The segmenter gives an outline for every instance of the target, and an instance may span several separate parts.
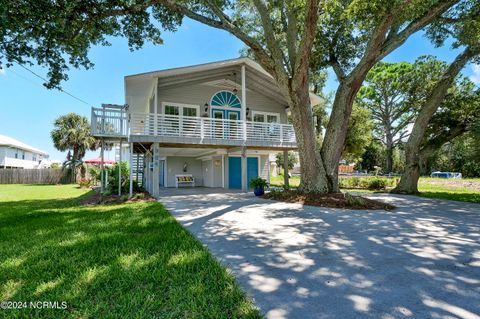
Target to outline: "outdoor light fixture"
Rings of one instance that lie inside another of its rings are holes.
[[[238,91],[235,87],[232,92],[233,92],[234,95],[237,95]]]
[[[207,112],[208,112],[208,109],[209,105],[207,101],[204,106],[205,107],[204,111]]]
[[[246,110],[246,114],[248,117],[250,109],[247,107]]]

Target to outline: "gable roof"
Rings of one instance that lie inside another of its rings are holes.
[[[28,145],[13,138],[3,135],[0,134],[0,146],[4,146],[21,149],[27,151],[33,152],[34,153],[43,155],[48,156],[48,152],[47,154],[46,152]]]
[[[125,83],[132,81],[146,81],[155,79],[170,78],[193,75],[195,74],[240,66],[245,65],[249,71],[247,73],[247,77],[251,77],[251,72],[255,73],[255,77],[259,80],[259,84],[264,84],[266,88],[272,91],[281,99],[286,101],[280,91],[274,78],[256,62],[248,58],[235,58],[237,59],[232,59],[213,62],[189,66],[154,71],[130,75],[125,76]],[[317,95],[310,93],[310,99],[312,106],[317,105],[323,101],[323,99]],[[127,97],[127,92],[125,92]]]
[[[256,62],[248,58],[236,58],[232,59],[206,63],[189,66],[173,68],[142,73],[130,75],[125,76],[125,78],[136,78],[140,77],[157,78],[187,74],[204,71],[213,70],[221,68],[240,65],[244,64],[259,72],[263,73],[265,76],[270,77],[273,81],[273,77],[267,72]]]

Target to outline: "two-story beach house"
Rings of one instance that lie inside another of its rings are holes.
[[[287,104],[274,79],[254,61],[246,58],[230,60],[126,76],[124,80],[126,105],[122,106],[108,105],[92,109],[92,135],[110,142],[116,141],[129,143],[130,178],[137,181],[153,195],[158,195],[163,187],[195,186],[248,189],[249,180],[260,175],[269,181],[270,167],[269,154],[296,149],[296,141],[293,126],[287,122]],[[317,104],[322,100],[317,96],[311,95],[312,104]]]
[[[31,169],[38,168],[43,160],[48,158],[49,156],[46,152],[33,147],[28,145],[13,138],[4,135],[0,135],[0,168],[5,169],[12,168]]]

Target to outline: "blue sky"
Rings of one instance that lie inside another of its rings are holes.
[[[225,32],[213,29],[190,20],[185,20],[183,26],[175,33],[163,33],[164,45],[156,46],[147,44],[142,50],[130,52],[125,39],[112,39],[112,45],[108,47],[93,47],[90,52],[90,57],[96,66],[91,70],[73,69],[69,72],[69,80],[61,85],[64,89],[93,105],[98,106],[102,103],[124,104],[123,79],[125,75],[227,59],[238,57],[243,44],[237,39]],[[48,151],[51,159],[64,160],[65,154],[54,149],[50,136],[54,119],[59,116],[71,112],[75,112],[90,117],[90,107],[56,90],[47,90],[42,85],[42,81],[22,68],[16,66],[0,72],[0,134],[8,135],[30,145]],[[413,61],[420,55],[433,54],[446,61],[452,61],[456,52],[448,48],[434,49],[422,35],[414,35],[401,47],[385,59],[392,62],[401,61]],[[463,72],[480,82],[480,68],[469,64]],[[327,82],[326,91],[335,90],[337,84],[332,75]],[[46,75],[46,70],[38,67],[32,70],[42,75]],[[91,152],[87,157],[96,156]]]

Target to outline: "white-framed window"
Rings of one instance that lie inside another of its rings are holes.
[[[200,116],[200,106],[198,105],[169,102],[162,102],[161,105],[162,109],[162,113],[168,115],[174,115],[187,116],[196,117]]]
[[[278,113],[268,112],[256,111],[252,111],[252,119],[254,122],[273,123],[280,123],[280,114]]]

